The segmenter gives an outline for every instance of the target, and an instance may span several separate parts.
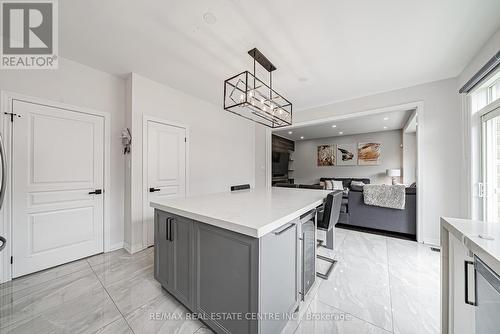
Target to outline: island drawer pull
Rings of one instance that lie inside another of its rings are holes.
[[[174,241],[173,236],[172,230],[172,226],[175,220],[174,218],[170,218],[169,231],[169,241]]]
[[[169,237],[170,229],[170,224],[171,218],[166,218],[165,225],[166,223],[166,228],[165,226],[166,232],[166,240],[169,241],[170,241],[170,235]]]
[[[465,303],[474,306],[478,305],[474,302],[469,301],[469,290],[468,267],[470,265],[474,265],[474,262],[465,260],[464,263],[465,284]]]
[[[278,231],[275,231],[274,233],[275,235],[279,235],[290,229],[296,225],[296,223],[292,223]]]

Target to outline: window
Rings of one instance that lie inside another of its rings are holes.
[[[500,98],[500,79],[497,79],[493,84],[488,87],[488,104],[493,102],[499,98]]]
[[[495,75],[488,80],[479,88],[472,94],[472,112],[478,111],[482,109],[488,105],[496,101],[500,96],[500,70]]]

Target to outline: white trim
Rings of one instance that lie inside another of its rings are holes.
[[[110,245],[109,250],[106,252],[111,252],[116,250],[123,249],[124,247],[124,242],[120,242]]]
[[[406,123],[403,127],[403,133],[411,133],[412,130],[409,131],[409,127],[413,125],[414,121],[416,125],[417,128],[418,126],[418,114],[416,110],[412,112]]]
[[[424,239],[425,234],[424,227],[424,194],[425,190],[423,186],[424,182],[424,175],[425,175],[423,166],[424,166],[423,162],[425,159],[423,149],[423,133],[425,116],[424,113],[424,102],[422,101],[416,103],[415,106],[416,111],[414,112],[418,115],[417,138],[417,241],[423,243],[439,244],[439,239],[436,243],[436,240],[428,240]]]
[[[425,174],[423,168],[423,162],[424,158],[422,148],[423,139],[421,134],[424,127],[424,101],[418,101],[409,103],[356,112],[317,119],[296,123],[291,126],[280,128],[279,130],[296,128],[324,123],[334,121],[349,119],[395,111],[402,111],[414,110],[418,117],[417,140],[417,190],[417,242],[433,244],[437,241],[429,239],[424,240],[424,236],[423,205],[419,203],[423,203],[425,190],[423,186],[423,177]],[[272,177],[272,163],[271,161],[272,147],[271,131],[269,131],[269,137],[266,131],[266,185],[270,188]]]
[[[147,225],[145,224],[144,213],[145,215],[144,208],[148,198],[147,181],[147,159],[146,155],[147,149],[147,125],[149,121],[184,129],[186,138],[185,147],[185,196],[190,197],[190,184],[189,180],[190,170],[190,156],[189,152],[190,142],[190,134],[188,125],[167,120],[155,116],[143,115],[142,130],[142,205],[141,209],[142,227],[142,249],[125,248],[132,254],[143,249],[147,248]]]
[[[12,189],[10,173],[12,166],[11,161],[12,151],[11,129],[8,122],[5,121],[4,112],[12,112],[11,108],[13,100],[17,100],[66,110],[72,112],[82,113],[96,116],[103,117],[104,121],[104,178],[103,182],[104,192],[103,225],[104,229],[103,244],[103,251],[106,252],[112,250],[110,239],[110,226],[111,222],[110,217],[110,200],[112,192],[110,178],[110,152],[111,145],[110,132],[111,117],[109,113],[63,103],[41,98],[0,90],[0,117],[0,127],[7,136],[3,137],[7,153],[7,160],[9,172],[7,189]],[[12,237],[11,230],[12,222],[10,218],[12,209],[11,197],[12,197],[11,191],[7,191],[2,215],[0,217],[1,221],[0,226],[3,226],[3,232],[6,236],[10,245],[5,248],[3,252],[2,262],[0,259],[0,265],[3,269],[3,277],[0,275],[0,283],[12,280],[12,274],[10,260],[12,252]]]
[[[372,115],[397,111],[407,111],[411,110],[416,109],[418,104],[423,102],[415,102],[398,105],[380,108],[372,109],[359,112],[355,112],[346,114],[338,115],[306,121],[296,123],[290,126],[279,128],[279,130],[285,130],[324,123],[332,121],[336,121],[361,117]]]
[[[266,145],[265,152],[266,156],[265,154],[266,178],[266,188],[271,188],[272,184],[272,130],[267,128],[266,127],[265,138]]]

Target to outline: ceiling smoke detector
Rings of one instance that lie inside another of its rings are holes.
[[[206,23],[211,25],[215,24],[217,20],[216,16],[213,13],[209,12],[208,12],[203,15],[203,19]]]

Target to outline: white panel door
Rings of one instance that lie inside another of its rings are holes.
[[[145,189],[147,195],[143,211],[147,246],[154,245],[154,210],[150,207],[149,203],[155,200],[167,198],[185,197],[186,193],[186,129],[153,121],[148,121],[145,126],[145,137],[147,141],[145,145],[144,159],[146,159],[145,178],[146,182]]]
[[[100,117],[37,104],[19,101],[13,101],[13,111],[22,117],[15,119],[13,125],[12,175],[13,277],[17,277],[99,253],[103,251],[103,194],[90,194],[103,187],[104,162],[104,119]]]

